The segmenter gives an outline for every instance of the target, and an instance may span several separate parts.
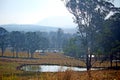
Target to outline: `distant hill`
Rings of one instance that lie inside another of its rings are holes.
[[[30,31],[34,32],[35,31],[48,32],[52,31],[56,31],[59,29],[56,27],[45,26],[35,25],[23,25],[13,24],[10,24],[6,25],[0,25],[0,27],[2,27],[6,29],[6,30],[10,32],[13,31],[23,31],[27,32]],[[61,28],[65,31],[63,32],[70,33],[75,33],[76,32],[74,28]]]
[[[60,27],[64,27],[68,28],[66,27],[73,28],[78,25],[74,23],[71,15],[69,16],[53,16],[55,17],[51,16],[53,17],[48,17],[42,20],[37,23],[36,24],[48,26],[54,26]]]

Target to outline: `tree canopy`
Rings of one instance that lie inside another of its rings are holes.
[[[8,31],[5,29],[1,27],[0,28],[0,46],[2,53],[2,57],[3,55],[5,50],[8,44],[8,40],[7,35],[8,37]]]
[[[88,55],[92,55],[95,51],[96,53],[97,48],[99,49],[100,47],[98,42],[98,38],[97,40],[99,33],[100,35],[103,30],[104,22],[106,21],[106,17],[112,12],[113,13],[120,12],[120,8],[115,7],[112,3],[113,0],[64,0],[67,8],[71,14],[72,13],[74,16],[74,21],[77,25],[78,23],[78,33],[80,34],[80,38],[81,38],[83,45],[84,43],[84,49],[86,50],[85,54],[86,52],[86,62],[87,70],[89,70],[90,69],[92,65],[91,64],[91,56],[89,57]]]

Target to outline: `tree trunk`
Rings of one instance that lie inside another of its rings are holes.
[[[13,54],[13,57],[15,57],[14,49],[12,50]]]
[[[1,51],[2,49],[2,56],[4,56],[4,49],[2,47]]]
[[[31,58],[33,58],[33,53],[31,53]]]
[[[87,71],[91,69],[91,63],[89,59],[87,59],[87,65],[86,63],[87,67]]]
[[[86,63],[87,71],[90,70],[89,63],[89,55],[87,53],[86,58]]]
[[[117,55],[116,58],[116,70],[118,68],[117,59]]]
[[[18,50],[16,50],[16,56],[18,59]]]
[[[29,59],[29,50],[27,51],[28,57]]]
[[[18,58],[18,52],[16,50],[16,58]]]
[[[110,54],[110,67],[112,67],[112,66],[113,54]]]
[[[87,55],[86,60],[87,71],[90,70],[92,65],[91,64],[91,59],[92,55],[90,53],[90,48],[87,49],[87,53],[86,57]]]

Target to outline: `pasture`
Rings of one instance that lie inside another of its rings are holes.
[[[41,55],[40,53],[34,53],[34,57],[33,59],[27,58],[27,53],[25,52],[20,52],[19,54],[19,58],[12,58],[13,54],[9,51],[6,51],[4,55],[5,57],[0,57],[0,80],[120,80],[120,70],[96,70],[95,72],[95,70],[76,72],[78,71],[67,70],[64,72],[61,71],[57,72],[43,72],[45,73],[39,72],[26,72],[19,69],[21,65],[30,64],[55,64],[63,66],[63,65],[70,66],[85,67],[85,63],[82,61],[74,58],[68,57],[61,53],[45,53]],[[110,63],[108,62],[107,61],[100,64],[98,60],[93,66],[94,67],[106,67],[110,66]],[[0,55],[1,56],[1,52]],[[114,63],[113,65],[115,65]]]

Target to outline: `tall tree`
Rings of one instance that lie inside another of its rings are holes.
[[[88,70],[92,67],[91,63],[92,65],[91,60],[91,56],[94,50],[95,44],[95,40],[96,32],[97,34],[100,30],[101,28],[102,30],[103,23],[105,19],[105,18],[110,12],[111,11],[115,11],[119,9],[117,8],[115,8],[113,4],[110,1],[112,0],[64,0],[67,8],[71,14],[72,13],[75,17],[74,22],[78,24],[78,31],[85,47],[86,53],[86,62],[87,70]]]
[[[7,30],[3,29],[5,28],[0,27],[0,46],[2,53],[2,57],[4,54],[4,52],[8,44],[8,34]]]
[[[101,34],[102,36],[101,37],[102,39],[100,43],[103,49],[103,52],[106,53],[108,58],[107,59],[111,58],[110,59],[111,65],[112,68],[112,60],[115,59],[119,60],[120,58],[120,54],[119,56],[120,52],[119,54],[120,50],[120,36],[119,38],[120,30],[119,31],[120,23],[120,12],[118,13],[114,13],[114,15],[113,15],[108,19],[105,21],[103,30]]]
[[[65,55],[71,56],[72,57],[79,58],[81,54],[80,50],[81,52],[80,47],[80,43],[79,45],[78,40],[75,36],[75,38],[71,38],[68,42],[66,46],[64,47],[64,51]]]
[[[47,48],[48,50],[49,44],[49,40],[47,38],[43,37],[41,37],[39,43],[40,50],[41,48],[43,51],[43,54]]]
[[[59,52],[62,47],[63,39],[63,35],[64,33],[62,29],[60,27],[57,32],[57,50],[58,48]]]
[[[29,52],[31,54],[31,58],[33,58],[33,57],[35,50],[39,49],[39,45],[38,47],[39,42],[39,38],[37,34],[35,33],[37,32],[28,32],[24,35],[26,35],[25,44],[26,48],[24,49],[26,49],[28,53],[28,58],[29,56]]]
[[[16,57],[18,57],[18,52],[22,50],[24,46],[24,34],[18,31],[12,31],[9,36],[10,36],[10,40],[9,38],[10,42],[9,40],[10,44],[11,48],[12,46],[13,58],[15,55],[15,51],[16,53]]]
[[[49,35],[49,48],[52,50],[56,48],[57,41],[56,36],[57,33],[55,32],[50,32]]]

